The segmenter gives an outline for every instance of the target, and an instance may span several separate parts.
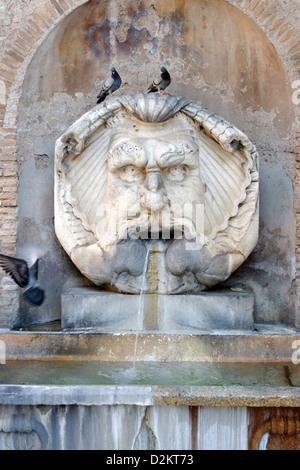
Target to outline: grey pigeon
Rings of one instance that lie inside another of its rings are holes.
[[[44,290],[39,287],[38,282],[38,265],[39,257],[30,268],[27,263],[24,259],[16,258],[11,257],[6,255],[0,254],[0,265],[5,272],[10,275],[15,282],[22,288],[26,288],[23,293],[27,300],[34,305],[38,306],[42,304],[44,300]]]
[[[104,101],[107,95],[112,95],[112,93],[118,89],[121,85],[122,81],[120,76],[114,67],[111,70],[111,75],[105,82],[102,87],[98,96],[97,97],[97,104],[98,104]]]
[[[161,67],[161,74],[160,76],[155,78],[152,83],[148,88],[148,93],[155,92],[159,91],[159,94],[163,94],[160,92],[163,91],[170,85],[171,81],[171,77],[169,73],[165,67]]]

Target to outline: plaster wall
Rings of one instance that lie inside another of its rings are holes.
[[[173,79],[169,93],[182,95],[197,101],[234,124],[246,133],[256,146],[260,155],[260,238],[256,249],[243,266],[235,273],[229,282],[242,282],[255,291],[255,321],[286,323],[297,326],[297,300],[295,235],[297,222],[294,205],[294,193],[296,176],[295,153],[295,106],[292,101],[292,84],[295,77],[292,61],[282,53],[284,43],[293,37],[294,31],[281,43],[271,39],[255,20],[265,14],[265,22],[272,17],[266,6],[257,2],[230,2],[223,0],[130,1],[123,5],[118,1],[101,1],[91,0],[74,9],[54,26],[27,63],[23,81],[18,90],[17,126],[18,202],[17,253],[22,254],[29,243],[41,247],[45,253],[41,268],[41,282],[45,284],[47,296],[43,309],[31,308],[21,302],[8,322],[5,309],[0,317],[2,324],[32,322],[50,321],[60,317],[60,295],[63,289],[87,283],[78,272],[60,246],[54,234],[53,217],[53,165],[55,140],[80,116],[96,104],[97,93],[111,66],[115,66],[123,78],[123,86],[117,93],[133,93],[146,90],[162,64],[168,67]],[[281,0],[281,12],[290,23],[295,27],[298,23],[295,13],[298,1],[286,2]],[[1,12],[8,40],[12,30],[12,10],[2,8]],[[15,8],[13,17],[22,22],[25,10]],[[4,123],[8,127],[13,122],[12,105]],[[293,29],[289,26],[281,32],[279,39]],[[32,5],[33,15],[35,10],[35,2],[26,2]],[[62,2],[53,2],[63,9]],[[14,287],[6,280],[12,292]]]

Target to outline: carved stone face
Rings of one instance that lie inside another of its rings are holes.
[[[118,124],[109,143],[108,160],[108,179],[106,199],[107,203],[110,223],[115,224],[121,231],[120,238],[126,237],[126,227],[129,233],[133,230],[142,237],[148,238],[148,232],[157,230],[162,233],[162,237],[170,238],[170,233],[177,229],[176,220],[180,220],[180,230],[182,230],[183,209],[192,204],[203,204],[203,187],[200,176],[198,141],[194,130],[184,118],[178,116],[162,124],[146,123],[134,119]],[[191,222],[184,225],[185,231],[189,230]]]
[[[97,285],[124,292],[139,293],[148,249],[157,250],[150,260],[156,259],[157,265],[153,268],[159,286],[151,291],[166,293],[197,292],[226,280],[245,260],[258,241],[258,177],[256,149],[243,132],[194,101],[170,95],[139,94],[116,97],[89,111],[73,124],[57,142],[56,151],[55,208],[55,226],[57,235],[64,248],[83,275]]]

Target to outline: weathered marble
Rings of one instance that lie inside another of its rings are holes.
[[[138,94],[121,96],[110,99],[88,112],[72,125],[56,143],[55,190],[55,226],[57,235],[62,245],[80,271],[96,285],[127,293],[150,292],[173,294],[205,290],[227,279],[245,260],[256,245],[258,236],[258,190],[257,151],[247,136],[232,125],[199,104],[183,97]],[[163,249],[155,250],[147,243],[159,238],[164,240]],[[152,270],[153,276],[143,285],[143,272]],[[159,253],[150,258],[148,251]],[[153,289],[153,278],[158,281]]]
[[[69,404],[64,406],[0,406],[0,450],[112,450],[116,451],[129,450],[157,450],[170,449],[183,451],[194,449],[193,444],[199,449],[218,449],[247,450],[247,424],[248,414],[246,408],[199,408],[198,416],[194,418],[193,411],[189,406],[142,406],[118,405],[86,406]],[[158,463],[163,456],[153,453],[153,462]],[[114,454],[103,455],[104,463],[109,456],[113,458]],[[123,454],[115,454],[119,459]],[[134,454],[137,459],[141,458],[138,454]],[[192,463],[193,457],[189,457]]]

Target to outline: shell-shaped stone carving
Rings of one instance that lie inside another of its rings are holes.
[[[204,205],[203,246],[209,249],[212,257],[231,255],[230,272],[219,276],[215,272],[216,282],[231,274],[252,251],[257,241],[258,233],[258,157],[255,147],[245,134],[227,121],[198,104],[183,97],[161,95],[151,94],[124,95],[109,99],[87,113],[72,125],[56,143],[56,169],[55,192],[56,232],[63,246],[80,270],[98,285],[114,283],[108,275],[99,275],[103,262],[108,273],[106,243],[111,246],[118,243],[118,234],[108,232],[112,229],[108,222],[112,216],[109,198],[115,199],[114,193],[108,182],[108,155],[111,141],[118,124],[122,123],[122,131],[126,139],[126,122],[132,135],[135,127],[143,124],[136,134],[144,144],[147,140],[155,141],[158,149],[161,144],[160,125],[162,136],[167,124],[171,130],[173,120],[179,116],[196,143],[198,150],[198,158],[199,184],[203,185],[204,190],[203,199],[198,202]],[[128,188],[127,192],[130,198],[141,183],[128,184],[120,181],[123,185],[122,194],[126,194],[126,184]],[[152,188],[146,200],[156,201],[156,196]],[[178,138],[172,149],[180,148],[184,150],[189,146],[179,145]],[[156,126],[153,135],[149,134],[150,123]],[[184,199],[184,185],[175,182],[182,193]],[[239,254],[238,260],[233,262],[232,253]],[[78,248],[87,248],[85,255]],[[114,207],[122,202],[114,200]],[[92,265],[96,257],[98,265]],[[127,153],[131,145],[126,145]],[[201,274],[201,283],[205,282]],[[118,185],[113,187],[118,191]]]

